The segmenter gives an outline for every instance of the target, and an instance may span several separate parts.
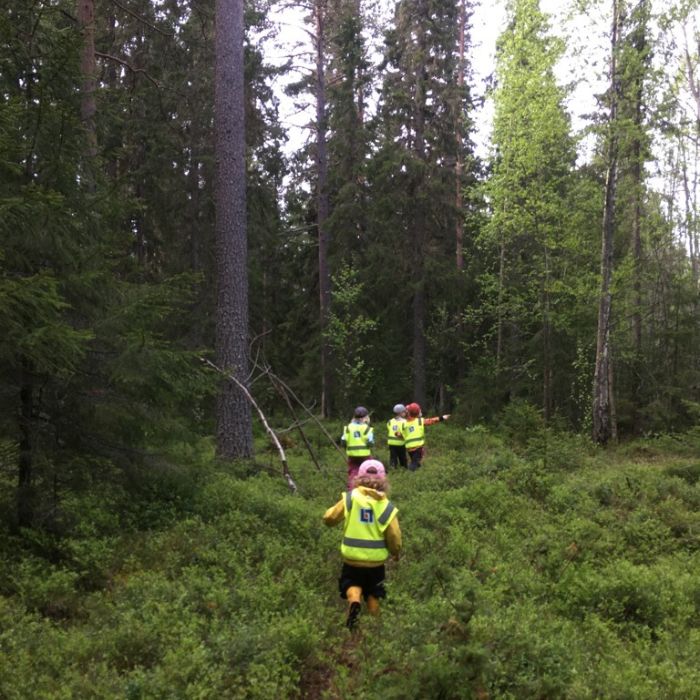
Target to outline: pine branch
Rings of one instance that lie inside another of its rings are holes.
[[[151,76],[148,73],[144,68],[136,68],[126,61],[125,60],[115,56],[97,51],[95,51],[95,55],[104,59],[113,61],[124,66],[134,73],[142,73],[156,88],[161,89],[160,84]]]

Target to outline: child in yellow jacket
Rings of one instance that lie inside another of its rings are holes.
[[[390,555],[397,560],[402,546],[397,508],[387,498],[389,486],[383,464],[376,459],[367,459],[360,465],[353,489],[342,494],[340,500],[325,512],[323,519],[326,525],[333,526],[344,521],[343,540],[341,546],[343,564],[339,580],[340,596],[348,600],[349,605],[346,626],[352,630],[357,622],[361,607],[361,598],[365,599],[369,613],[375,615],[379,613],[379,599],[386,596],[384,584],[385,574],[385,563]]]
[[[425,452],[425,441],[424,432],[425,426],[431,425],[435,423],[449,420],[450,414],[427,418],[423,417],[420,405],[416,403],[411,403],[406,406],[408,418],[401,426],[401,433],[405,440],[405,444],[409,459],[408,469],[414,471],[421,467],[421,462]]]

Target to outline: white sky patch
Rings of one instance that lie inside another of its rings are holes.
[[[579,15],[573,24],[567,17],[567,3],[557,0],[541,0],[541,11],[551,15],[551,32],[566,39],[568,48],[565,56],[558,66],[556,74],[561,84],[572,84],[572,91],[566,106],[571,115],[574,129],[579,133],[587,124],[586,116],[596,109],[595,94],[605,91],[604,66],[608,41],[609,21],[603,12],[584,17]],[[278,12],[274,18],[280,29],[278,37],[266,43],[265,60],[274,65],[281,65],[291,59],[293,70],[289,76],[280,79],[274,87],[281,101],[280,118],[289,135],[287,152],[291,154],[300,148],[310,136],[309,126],[315,115],[308,96],[295,100],[284,95],[284,87],[312,68],[311,45],[304,22],[305,10],[288,7]],[[481,104],[474,117],[476,127],[475,140],[478,154],[485,158],[488,154],[493,111],[492,101],[485,97],[487,81],[494,75],[496,43],[505,26],[505,0],[482,2],[476,8],[473,16],[468,57],[471,64],[473,97]],[[390,0],[380,0],[374,5],[372,20],[375,27],[386,27],[393,14],[394,3]],[[380,60],[383,35],[374,31],[367,34],[368,50],[375,64]]]

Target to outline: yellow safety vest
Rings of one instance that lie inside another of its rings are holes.
[[[388,437],[387,444],[392,445],[403,446],[405,441],[401,433],[402,424],[406,422],[404,418],[398,418],[394,417],[387,422],[387,429]],[[398,438],[395,433],[400,433]]]
[[[402,433],[404,437],[407,450],[411,451],[423,446],[425,441],[424,440],[425,429],[422,416],[414,420],[409,420],[404,423],[402,427]]]
[[[350,423],[345,427],[344,434],[345,439],[346,455],[350,457],[357,457],[370,456],[371,452],[368,442],[371,430],[370,426],[366,424]]]
[[[344,527],[344,534],[341,546],[341,552],[344,558],[357,561],[383,562],[390,556],[384,537],[384,532],[393,519],[398,513],[398,509],[386,498],[378,500],[363,493],[358,489],[346,492],[344,503],[345,520]]]

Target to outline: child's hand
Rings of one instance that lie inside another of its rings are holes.
[[[449,419],[451,414],[446,414],[442,416],[442,419],[445,421]]]

